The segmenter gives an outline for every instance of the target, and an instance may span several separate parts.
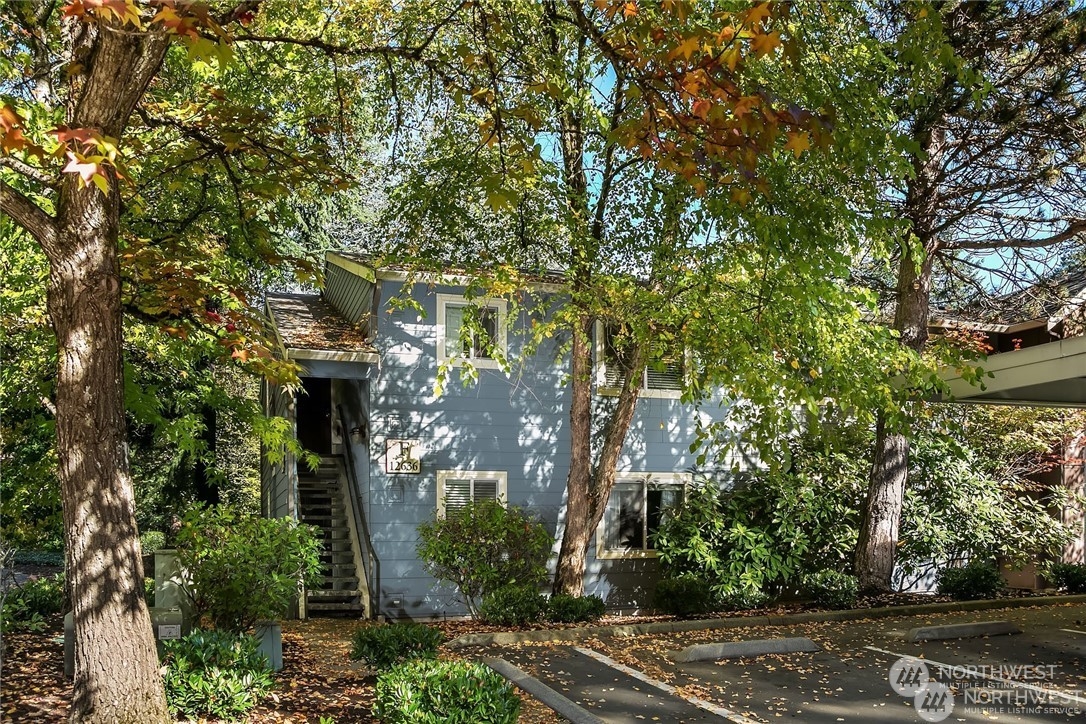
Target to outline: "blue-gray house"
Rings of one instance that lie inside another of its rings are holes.
[[[567,360],[559,354],[557,342],[522,356],[524,334],[541,308],[521,307],[514,316],[504,300],[465,301],[463,282],[453,276],[416,280],[399,271],[374,267],[363,257],[337,252],[326,256],[326,283],[322,294],[268,295],[268,314],[287,355],[304,367],[303,391],[293,392],[267,384],[262,392],[265,411],[290,420],[302,445],[322,457],[316,472],[290,458],[275,462],[265,458],[262,471],[262,505],[265,516],[290,516],[323,527],[327,544],[325,584],[307,594],[307,611],[338,610],[393,617],[425,617],[464,614],[454,592],[427,575],[416,555],[417,525],[473,499],[496,498],[534,511],[556,532],[560,532],[569,453]],[[681,499],[696,461],[689,449],[700,415],[723,414],[679,402],[679,369],[646,370],[645,388],[625,447],[617,483],[588,560],[586,592],[602,596],[611,610],[648,608],[657,570],[649,535],[666,509]],[[608,394],[607,343],[601,327],[597,346],[597,394],[604,405]],[[460,332],[465,313],[478,315],[475,322],[494,345],[467,344]],[[563,293],[560,278],[534,281],[536,298]],[[464,358],[470,358],[479,375],[476,383],[465,386],[457,379]],[[507,374],[485,347],[501,349],[512,364]],[[452,372],[440,396],[434,391],[441,365]],[[389,302],[405,298],[419,302],[424,313]]]

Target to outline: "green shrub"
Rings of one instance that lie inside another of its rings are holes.
[[[717,598],[710,583],[692,574],[685,574],[678,576],[659,580],[655,588],[654,602],[657,609],[665,613],[685,617],[706,613],[714,610]]]
[[[511,684],[498,674],[482,664],[463,661],[439,661],[422,660],[408,662],[379,675],[376,686],[375,715],[382,721],[394,724],[513,724],[518,720],[521,701]]]
[[[937,577],[938,593],[948,595],[957,600],[970,600],[995,597],[1003,587],[1003,580],[996,566],[990,562],[977,559],[963,567],[942,569]]]
[[[1069,593],[1086,593],[1086,564],[1054,563],[1048,567],[1047,576],[1055,584],[1057,588],[1064,589]]]
[[[547,604],[547,616],[550,621],[562,623],[596,622],[604,615],[605,609],[604,601],[598,596],[593,595],[585,596],[574,596],[566,594],[558,594],[551,597]]]
[[[16,550],[13,555],[14,564],[25,565],[60,566],[64,566],[64,553],[60,551],[30,550]]]
[[[859,586],[857,577],[829,569],[804,577],[804,587],[816,604],[833,609],[846,609],[855,607],[858,599]]]
[[[144,577],[144,598],[148,607],[153,607],[155,604],[155,596],[156,592],[155,588],[155,579],[152,577]]]
[[[165,549],[165,536],[164,532],[151,530],[152,531],[146,531],[140,534],[140,542],[142,553],[146,555],[150,554],[157,550]]]
[[[547,600],[534,586],[510,585],[495,590],[484,597],[480,612],[482,620],[489,624],[507,626],[521,626],[539,621],[543,616],[547,607]]]
[[[720,483],[711,480],[691,487],[685,500],[672,514],[663,520],[653,540],[664,574],[672,577],[688,573],[713,581],[723,590],[768,590],[781,588],[798,578],[803,571],[827,568],[849,556],[855,539],[855,510],[849,510],[847,497],[828,495],[817,481],[804,475],[762,471],[754,481],[740,481],[735,487],[722,491]]]
[[[546,579],[546,564],[553,542],[543,525],[525,511],[515,507],[504,508],[499,502],[490,500],[472,503],[446,518],[433,520],[419,526],[418,553],[428,572],[436,578],[454,584],[472,615],[478,617],[480,600],[501,587],[514,585],[539,587]]]
[[[715,589],[717,606],[720,610],[733,611],[744,611],[759,608],[768,604],[772,599],[770,595],[758,589],[749,587],[729,588],[719,588]]]
[[[315,585],[321,574],[320,553],[322,546],[317,529],[287,518],[269,519],[239,514],[223,505],[212,508],[196,508],[185,516],[176,541],[179,565],[185,573],[184,590],[192,600],[195,620],[207,615],[216,628],[239,632],[246,631],[258,620],[279,618],[285,614],[301,585]]]
[[[364,625],[354,631],[350,659],[363,661],[373,668],[380,669],[387,668],[402,661],[417,658],[434,658],[444,637],[439,629],[412,622],[391,624]]]
[[[5,593],[0,611],[0,630],[17,630],[40,631],[45,628],[46,618],[62,612],[64,604],[64,575],[60,573],[51,576],[31,577],[21,584],[13,586]]]
[[[207,631],[195,630],[186,637],[163,642],[164,664],[163,676],[168,704],[172,712],[193,718],[204,715],[227,719],[234,719],[245,715],[271,691],[273,685],[271,668],[265,656],[258,651],[259,641],[253,636],[224,631]]]

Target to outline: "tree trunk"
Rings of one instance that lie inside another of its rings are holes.
[[[570,422],[571,447],[564,529],[556,569],[553,592],[580,596],[583,592],[587,550],[594,528],[592,521],[597,504],[591,497],[592,487],[592,355],[591,336],[593,321],[589,316],[582,316],[576,322],[573,330],[571,356],[572,360]]]
[[[592,323],[589,319],[575,331],[573,347],[573,380],[570,425],[572,441],[570,476],[567,485],[567,501],[564,530],[552,593],[579,596],[583,594],[588,546],[600,522],[615,481],[617,465],[632,420],[640,390],[641,372],[645,362],[644,347],[638,346],[626,372],[623,387],[608,420],[596,467],[592,465],[591,435],[592,431],[592,358],[591,335]]]
[[[117,255],[120,203],[116,177],[108,170],[109,193],[81,184],[76,174],[64,174],[57,202],[57,213],[52,235],[36,235],[50,261],[48,307],[58,344],[56,415],[58,466],[65,524],[66,566],[74,613],[75,681],[70,721],[85,724],[151,724],[170,722],[160,675],[156,648],[143,595],[143,571],[127,455],[123,386],[121,286]],[[86,27],[76,37],[92,46],[84,73],[71,79],[77,102],[68,113],[68,127],[94,129],[106,137],[121,138],[130,115],[161,64],[169,41],[164,34],[125,32],[103,22],[100,28]]]
[[[143,569],[135,520],[135,507],[126,449],[121,347],[122,335],[120,285],[115,243],[117,231],[116,192],[109,201],[95,188],[64,193],[57,254],[50,263],[48,306],[58,342],[58,360],[56,433],[66,538],[66,564],[74,612],[75,634],[75,693],[70,716],[72,722],[136,723],[169,721],[154,640],[143,595]]]

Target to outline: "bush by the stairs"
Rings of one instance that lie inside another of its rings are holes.
[[[183,639],[163,641],[164,665],[163,676],[168,704],[172,712],[193,718],[205,716],[231,720],[246,714],[268,694],[273,686],[271,668],[266,657],[258,651],[259,643],[255,637],[224,631],[202,631],[197,629]]]
[[[583,596],[574,596],[566,594],[555,594],[548,600],[547,615],[550,621],[562,623],[595,622],[602,617],[605,611],[604,601],[598,596],[593,595]]]
[[[350,656],[351,660],[361,660],[374,669],[384,669],[403,661],[418,658],[434,658],[444,637],[439,629],[413,622],[363,625],[354,632]]]
[[[1063,589],[1072,594],[1086,593],[1086,564],[1061,563],[1052,563],[1047,570],[1047,575],[1057,588]]]
[[[377,679],[375,713],[377,718],[390,724],[512,724],[518,721],[521,700],[511,684],[500,675],[482,664],[472,662],[419,660],[405,663],[380,675]]]
[[[968,600],[994,598],[1003,587],[1003,580],[997,567],[991,561],[975,560],[965,566],[956,568],[945,568],[937,575],[937,589],[940,594],[948,595],[957,600]]]
[[[521,626],[537,622],[542,618],[547,606],[547,601],[535,586],[522,586],[512,585],[499,588],[484,597],[480,610],[482,620],[489,624],[505,626]]]
[[[314,586],[320,579],[321,568],[320,557],[322,546],[317,529],[286,518],[268,519],[242,514],[224,505],[208,508],[196,507],[186,515],[176,540],[179,565],[185,573],[184,590],[191,599],[197,622],[206,614],[216,629],[245,632],[258,620],[275,619],[284,616],[301,585]]]
[[[418,553],[428,572],[436,578],[456,586],[470,612],[478,618],[481,599],[505,585],[540,586],[547,576],[546,563],[553,541],[543,525],[525,511],[513,506],[507,508],[497,501],[488,500],[472,503],[445,517],[421,524],[418,529],[419,535]]]

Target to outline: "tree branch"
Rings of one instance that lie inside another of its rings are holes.
[[[0,166],[6,166],[32,180],[48,186],[52,186],[57,182],[56,178],[42,169],[37,168],[20,160],[10,156],[0,157]]]
[[[44,211],[27,197],[0,179],[0,211],[8,215],[25,230],[41,245],[47,256],[55,257],[57,250],[57,240],[58,232],[55,219]]]
[[[1061,232],[1049,236],[1037,238],[991,239],[976,241],[966,241],[950,242],[942,244],[942,248],[953,250],[986,250],[1002,248],[1032,249],[1048,247],[1067,241],[1081,234],[1086,233],[1086,219],[1079,219],[1072,222]]]

